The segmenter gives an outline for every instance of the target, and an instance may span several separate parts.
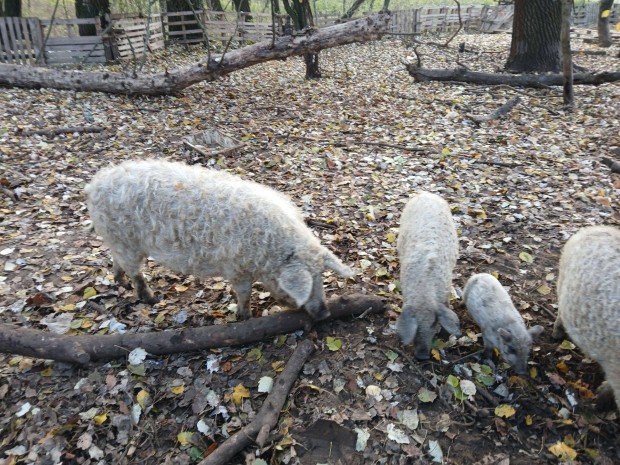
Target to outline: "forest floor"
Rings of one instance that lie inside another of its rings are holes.
[[[550,334],[556,311],[555,285],[561,245],[581,227],[595,224],[620,225],[620,178],[600,162],[605,156],[620,161],[620,85],[576,86],[574,112],[564,111],[560,89],[519,89],[447,83],[415,84],[403,64],[415,61],[413,50],[401,41],[388,40],[320,52],[324,79],[305,82],[302,58],[273,62],[239,71],[217,82],[195,85],[179,96],[149,98],[49,90],[0,89],[0,241],[0,322],[69,334],[133,333],[234,322],[234,302],[228,282],[211,278],[200,283],[149,261],[145,274],[163,301],[153,307],[141,303],[112,280],[110,253],[90,229],[83,188],[99,168],[128,159],[152,157],[187,161],[233,172],[283,191],[301,208],[321,241],[357,272],[347,281],[326,274],[326,294],[366,293],[386,299],[386,314],[319,324],[313,329],[245,346],[147,359],[134,366],[125,359],[83,367],[0,353],[0,464],[194,464],[254,417],[266,395],[258,390],[263,377],[275,378],[301,339],[311,338],[317,345],[291,392],[273,440],[261,452],[250,446],[230,463],[315,464],[482,464],[620,463],[619,412],[596,412],[592,395],[603,379],[601,369],[567,341],[553,341]],[[459,231],[460,255],[455,272],[453,308],[461,319],[463,337],[437,336],[431,362],[414,362],[411,348],[402,346],[393,328],[402,304],[396,244],[400,213],[409,196],[423,190],[439,193],[449,202]],[[517,376],[500,359],[484,360],[471,355],[483,347],[479,332],[459,299],[467,278],[477,272],[496,273],[529,325],[541,324],[546,330],[533,347],[528,376]],[[506,61],[510,35],[460,35],[448,49],[420,46],[424,67],[454,67],[457,60],[473,70],[494,71]],[[233,154],[208,157],[186,150],[181,139],[216,126],[245,144]],[[592,70],[618,70],[618,44],[601,57],[579,52],[597,48],[577,38],[573,43],[576,63]],[[145,72],[197,61],[201,49],[165,51],[148,60]],[[103,126],[102,133],[25,136],[25,130],[88,125]],[[282,310],[258,285],[252,299],[255,318]],[[506,118],[478,124],[469,116],[489,114],[515,95],[522,99]],[[469,52],[456,52],[461,41]]]

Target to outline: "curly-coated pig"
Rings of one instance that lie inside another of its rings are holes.
[[[452,274],[458,255],[458,238],[449,206],[445,200],[436,194],[423,192],[410,199],[406,205],[401,218],[397,246],[400,263],[400,278],[403,297],[403,305],[401,314],[397,323],[397,330],[404,345],[414,342],[416,359],[425,360],[429,359],[433,337],[441,325],[449,334],[460,335],[459,317],[449,308],[449,299],[452,283]]]
[[[591,226],[580,230],[568,240],[561,253],[557,291],[558,295],[558,315],[554,326],[553,337],[557,339],[562,338],[565,331],[572,341],[592,359],[599,363],[604,371],[607,382],[599,394],[599,405],[613,406],[613,398],[620,409],[620,229],[610,226]]]
[[[514,305],[508,293],[495,277],[486,273],[481,273],[472,276],[465,285],[463,299],[469,313],[481,329],[485,348],[485,353],[487,357],[491,356],[494,347],[498,349],[503,358],[511,365],[518,374],[525,374],[533,340],[543,332],[543,327],[539,325],[527,329],[521,315]]]
[[[139,299],[154,304],[157,300],[140,271],[141,263],[148,256],[172,270],[202,278],[220,276],[230,281],[237,298],[239,319],[251,317],[250,302],[252,282],[259,281],[277,298],[304,308],[315,320],[330,316],[325,303],[322,273],[327,268],[347,278],[353,272],[326,248],[306,225],[300,212],[286,196],[268,187],[219,171],[181,163],[156,160],[126,162],[100,170],[87,187],[88,205],[94,228],[111,250],[115,280],[126,284],[126,275],[130,276]]]

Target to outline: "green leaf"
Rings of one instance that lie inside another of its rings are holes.
[[[437,398],[437,394],[436,393],[429,390],[425,387],[422,387],[418,392],[417,396],[420,401],[423,402],[432,402]]]
[[[92,287],[88,287],[84,289],[83,298],[85,300],[87,300],[96,295],[97,295],[97,291]]]
[[[194,446],[192,446],[189,450],[189,454],[192,461],[197,462],[199,462],[203,457],[203,453],[201,450]]]
[[[330,351],[338,351],[342,346],[342,342],[340,339],[329,336],[325,338],[325,342],[327,346]]]
[[[576,346],[571,342],[568,340],[564,340],[559,346],[559,348],[566,350],[571,350],[575,349]]]
[[[393,362],[398,358],[399,354],[391,350],[388,350],[385,354],[389,361],[391,362]]]
[[[247,361],[260,361],[263,357],[262,351],[261,350],[257,348],[252,348],[248,353],[246,357]]]
[[[447,377],[446,382],[446,383],[455,388],[459,387],[459,379],[453,375],[451,374]]]
[[[493,385],[495,381],[495,377],[492,375],[487,374],[483,373],[477,373],[475,377],[478,382],[488,387]]]
[[[144,364],[139,364],[141,365],[127,365],[127,369],[135,375],[140,376],[145,376],[146,373]]]
[[[520,260],[521,260],[526,263],[531,264],[533,261],[533,257],[527,252],[521,252],[519,255]]]

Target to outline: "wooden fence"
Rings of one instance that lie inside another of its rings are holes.
[[[124,60],[141,57],[145,54],[175,43],[187,45],[217,41],[222,42],[234,41],[245,43],[271,39],[274,29],[277,36],[283,34],[284,16],[276,16],[276,25],[272,27],[272,15],[264,13],[242,13],[199,10],[153,14],[147,17],[140,15],[111,15],[104,18],[106,25],[102,27],[100,18],[40,20],[36,18],[22,18],[0,17],[0,62],[26,65],[72,63],[102,63],[115,60]],[[393,12],[389,32],[395,35],[455,31],[459,26],[459,13],[456,6],[424,7]],[[487,6],[473,5],[460,7],[460,19],[465,31],[491,32],[508,29],[512,26],[513,8],[509,5]],[[573,13],[573,25],[578,26],[592,26],[596,24],[598,13],[598,3],[576,6]],[[338,15],[316,14],[316,25],[321,27],[336,23],[339,19]],[[610,24],[620,22],[620,4],[615,4],[610,15]],[[89,36],[79,34],[80,28],[90,28],[97,34]]]

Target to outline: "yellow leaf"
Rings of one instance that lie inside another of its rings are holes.
[[[535,366],[532,366],[529,371],[529,374],[532,379],[534,379],[538,376],[537,369]]]
[[[393,243],[396,239],[396,235],[392,232],[388,232],[387,236],[386,234],[386,239],[388,243]]]
[[[52,375],[53,369],[53,367],[52,366],[48,366],[47,368],[40,372],[40,375],[44,377],[48,377]]]
[[[551,292],[551,288],[550,288],[546,285],[544,284],[537,288],[537,292],[541,294],[542,295],[547,295]]]
[[[175,285],[175,290],[180,293],[185,292],[188,288],[187,286],[181,285],[177,285],[176,287]]]
[[[84,289],[83,298],[85,300],[87,300],[92,297],[96,295],[97,295],[97,291],[92,287],[88,287]]]
[[[525,252],[521,252],[519,255],[519,258],[524,262],[528,263],[532,263],[533,262],[533,258],[529,253]]]
[[[509,418],[509,417],[513,416],[516,412],[516,411],[513,407],[508,404],[499,404],[495,409],[495,415],[499,417]]]
[[[281,372],[284,368],[285,361],[276,361],[271,364],[272,368],[277,372]]]
[[[75,310],[76,307],[75,304],[67,304],[60,307],[61,312],[62,311],[71,311]]]
[[[527,426],[531,426],[533,423],[533,419],[531,415],[527,415],[525,419],[525,423]]]
[[[441,359],[440,352],[436,349],[432,348],[434,349],[431,349],[431,355],[435,360],[440,361]]]
[[[177,439],[179,443],[183,446],[185,446],[189,444],[192,436],[194,434],[191,432],[182,432],[177,435]]]
[[[249,390],[246,388],[240,383],[235,387],[233,391],[232,398],[233,402],[237,405],[241,405],[243,398],[249,398],[250,396]]]
[[[620,22],[618,22],[617,24],[616,22],[615,28],[617,32],[620,32]]]
[[[450,155],[450,150],[448,148],[444,148],[442,149],[442,153],[445,157],[446,156]]]
[[[142,389],[138,393],[136,397],[138,403],[143,410],[145,407],[145,402],[150,395],[146,390]]]
[[[96,424],[98,425],[102,425],[107,419],[107,414],[104,413],[100,415],[97,415],[93,418]]]
[[[176,395],[182,394],[184,391],[184,386],[182,385],[180,386],[176,386],[171,388],[171,392]]]
[[[602,11],[600,16],[601,18],[605,18],[609,17],[609,16],[611,12],[609,9],[607,10]]]
[[[577,452],[569,446],[562,442],[558,442],[547,449],[554,455],[563,461],[567,460],[572,461],[576,458]]]

